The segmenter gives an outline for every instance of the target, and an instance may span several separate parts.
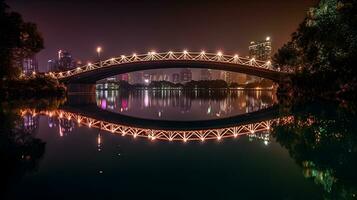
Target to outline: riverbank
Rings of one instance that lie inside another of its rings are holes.
[[[140,89],[163,90],[272,90],[277,89],[275,85],[272,81],[264,79],[258,82],[254,82],[245,84],[240,84],[233,82],[228,84],[226,81],[217,79],[218,80],[203,80],[197,81],[193,80],[188,82],[182,83],[175,83],[168,81],[152,81],[147,84],[131,84],[126,81],[122,81],[105,83],[97,83],[96,88],[100,90],[123,89],[131,90],[134,89]]]
[[[64,84],[60,83],[56,80],[48,77],[42,76],[39,76],[31,78],[23,79],[18,79],[6,80],[2,81],[0,91],[2,99],[23,99],[42,98],[66,97],[66,88]]]
[[[311,100],[316,99],[321,99],[333,101],[353,101],[357,99],[357,80],[347,82],[341,81],[339,79],[334,72],[322,72],[320,73],[309,74],[305,73],[297,73],[296,75],[292,76],[292,80],[291,89],[293,92],[293,96],[300,99],[302,98]]]
[[[97,88],[96,90],[139,90],[162,90],[167,91],[171,90],[182,91],[220,91],[242,91],[246,90],[259,91],[274,91],[277,89],[273,87],[260,88],[262,87],[248,88],[239,87],[233,88],[192,88],[174,87],[161,88],[151,87],[144,87],[126,88],[122,88],[119,87],[115,88]]]

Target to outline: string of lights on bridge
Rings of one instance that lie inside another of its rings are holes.
[[[185,60],[194,62],[199,61],[212,62],[212,64],[222,63],[226,63],[240,65],[271,70],[274,71],[278,71],[280,70],[273,67],[271,61],[261,61],[254,58],[250,58],[239,56],[238,54],[232,55],[227,55],[220,51],[216,53],[208,53],[204,51],[198,52],[189,52],[188,50],[184,50],[179,52],[170,51],[157,53],[156,51],[151,51],[145,54],[138,54],[134,53],[131,55],[122,55],[119,57],[112,58],[94,63],[89,63],[83,66],[75,68],[71,70],[60,72],[50,72],[45,74],[58,79],[66,78],[78,74],[101,68],[128,63],[143,62],[155,61],[176,60]]]
[[[40,115],[45,115],[49,117],[56,117],[59,119],[71,120],[75,122],[79,125],[102,130],[123,136],[130,136],[134,138],[146,138],[150,140],[179,141],[185,142],[192,141],[220,140],[226,138],[236,138],[243,135],[253,135],[259,133],[270,131],[274,123],[284,123],[290,120],[291,117],[278,118],[274,119],[261,121],[256,123],[252,123],[224,128],[195,130],[172,130],[152,129],[135,127],[112,123],[101,120],[99,120],[74,113],[68,112],[61,110],[36,112],[35,110],[28,109],[20,111],[22,116],[29,114],[33,116]]]

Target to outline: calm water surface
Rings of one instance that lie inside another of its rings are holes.
[[[124,136],[96,128],[95,116],[90,116],[91,122],[84,124],[85,118],[78,124],[78,114],[68,110],[74,109],[81,110],[82,106],[66,104],[58,108],[58,102],[46,101],[44,102],[24,102],[13,105],[4,104],[1,115],[4,120],[0,139],[2,163],[1,178],[3,183],[1,199],[352,199],[356,199],[357,136],[356,117],[346,109],[333,104],[320,103],[298,106],[280,105],[278,110],[281,120],[273,124],[271,129],[218,140],[194,141],[181,141],[153,140],[149,138],[133,137],[129,133]],[[135,92],[113,91],[97,91],[93,105],[104,112],[146,119],[183,121],[224,119],[232,116],[248,114],[252,116],[255,112],[270,108],[278,102],[273,91],[251,91],[217,92],[213,95],[194,92],[187,93],[176,91],[153,91],[144,90]]]
[[[191,91],[169,90],[136,90],[132,92],[115,90],[98,90],[96,94],[97,104],[99,108],[118,113],[139,118],[144,118],[160,120],[190,121],[216,119],[230,117],[247,113],[253,112],[267,108],[277,103],[276,95],[274,91],[268,91],[254,90],[250,91],[238,90],[233,91],[215,90],[203,92],[199,90]]]

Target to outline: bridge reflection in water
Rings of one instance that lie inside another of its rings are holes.
[[[124,136],[129,136],[135,138],[147,138],[151,140],[178,141],[186,142],[191,141],[220,140],[226,138],[236,138],[243,135],[247,135],[251,138],[255,138],[263,140],[265,144],[269,143],[270,136],[269,136],[272,125],[290,120],[290,117],[276,118],[240,125],[221,128],[206,129],[184,130],[170,130],[146,128],[137,127],[108,122],[104,120],[100,120],[76,113],[63,110],[37,112],[34,110],[27,109],[20,112],[23,117],[30,115],[32,116],[45,115],[51,119],[55,118],[59,121],[66,121],[66,124],[72,124],[71,130],[72,130],[75,122],[80,126],[85,126],[90,128],[94,128],[106,131],[114,134],[118,134]],[[59,126],[60,136],[63,136],[62,130]],[[98,141],[100,144],[100,135],[99,135]]]

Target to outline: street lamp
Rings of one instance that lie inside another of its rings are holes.
[[[99,62],[99,65],[102,66],[102,65],[101,61],[100,56],[102,49],[99,45],[96,50]]]
[[[102,50],[102,49],[99,45],[96,50],[98,57],[99,58],[100,58],[100,54]]]

